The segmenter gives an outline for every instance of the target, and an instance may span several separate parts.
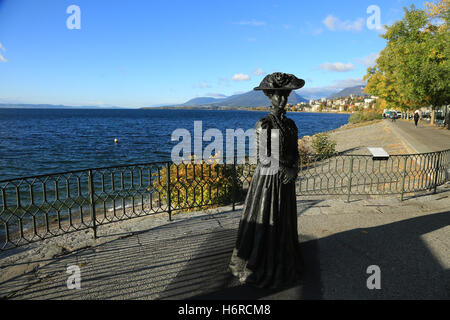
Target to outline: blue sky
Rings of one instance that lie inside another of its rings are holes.
[[[127,1],[84,0],[0,0],[0,103],[35,103],[137,107],[184,102],[192,97],[230,95],[248,91],[259,84],[265,74],[278,71],[291,73],[306,80],[306,86],[297,93],[309,97],[359,84],[367,68],[385,46],[385,41],[379,37],[381,31],[368,28],[366,22],[371,15],[366,12],[370,5],[379,6],[381,23],[389,25],[403,16],[403,7],[413,4],[420,8],[424,8],[424,1],[391,0],[317,1],[236,1],[232,0],[180,1],[131,0]],[[77,5],[81,10],[80,29],[67,29],[66,20],[72,15],[65,11],[71,5]]]

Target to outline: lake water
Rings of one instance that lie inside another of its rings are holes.
[[[85,109],[0,109],[0,180],[35,175],[98,167],[170,160],[171,149],[177,142],[171,142],[171,133],[178,128],[184,128],[190,131],[193,137],[194,121],[202,121],[204,131],[210,128],[217,128],[225,135],[226,129],[253,129],[257,120],[265,116],[268,112],[227,110],[193,110]],[[288,113],[287,116],[295,121],[299,129],[299,137],[337,128],[348,122],[349,115],[343,114],[297,113]],[[113,143],[116,137],[120,143]]]

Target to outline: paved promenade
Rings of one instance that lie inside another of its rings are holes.
[[[101,236],[102,244],[62,254],[30,272],[18,275],[0,284],[0,296],[12,299],[450,299],[450,185],[438,188],[438,194],[413,198],[402,202],[396,197],[373,199],[353,199],[349,204],[342,199],[298,199],[298,218],[299,239],[307,268],[302,285],[284,290],[276,291],[261,290],[239,285],[227,271],[227,267],[235,241],[240,212],[227,211],[210,215],[176,215],[174,221],[145,231],[122,234],[112,240],[108,240],[108,236]],[[366,288],[367,268],[371,265],[378,265],[381,270],[381,290],[370,290]],[[68,290],[66,283],[68,278],[67,269],[69,265],[78,265],[81,271],[81,289]],[[3,269],[14,266],[2,265]],[[17,261],[16,268],[22,264]]]
[[[384,120],[390,129],[403,138],[406,142],[416,153],[422,153],[438,151],[450,149],[450,131],[444,128],[434,127],[419,121],[418,127],[416,128],[413,121],[399,120],[392,122],[389,120]]]
[[[11,299],[450,299],[450,183],[438,188],[437,194],[424,194],[401,201],[397,196],[379,197],[352,197],[350,203],[345,203],[345,198],[329,197],[301,197],[297,198],[299,239],[306,266],[303,284],[281,290],[262,290],[240,285],[230,274],[227,268],[234,245],[242,206],[233,212],[227,207],[211,214],[203,212],[176,215],[171,223],[165,215],[160,218],[142,218],[114,224],[121,227],[114,233],[106,226],[99,228],[100,238],[70,247],[66,241],[66,247],[53,245],[61,242],[61,238],[33,245],[33,255],[27,255],[26,247],[0,254],[0,297]],[[380,266],[381,273],[381,290],[369,290],[366,285],[367,268],[372,265]],[[81,272],[81,289],[68,290],[66,283],[68,278],[67,267],[77,265]],[[396,133],[409,124],[398,122],[385,124]],[[412,138],[408,143],[415,147],[420,147]],[[13,259],[21,255],[28,259]],[[74,234],[62,239],[79,236]],[[84,236],[91,239],[89,233]]]

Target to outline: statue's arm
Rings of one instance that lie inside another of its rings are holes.
[[[293,126],[295,134],[294,133],[293,138],[295,141],[293,144],[294,147],[295,145],[295,150],[293,150],[294,154],[294,159],[296,168],[299,164],[300,159],[300,155],[298,145],[298,129],[294,121],[292,121]]]
[[[297,178],[298,172],[298,165],[300,156],[298,149],[298,129],[294,121],[290,120],[289,125],[291,126],[290,131],[293,134],[287,138],[291,141],[286,141],[290,147],[286,151],[290,154],[286,154],[279,158],[285,159],[285,161],[280,161],[280,168],[282,172],[282,182],[285,184],[293,182]]]
[[[271,126],[270,121],[265,118],[259,120],[256,124],[255,129],[255,149],[256,151],[257,163],[260,163],[264,165],[269,165],[271,164],[261,163],[261,158],[266,156],[270,156],[271,152],[270,139],[271,130]],[[264,144],[264,139],[266,140]]]
[[[288,123],[289,127],[291,133],[292,131],[292,135],[287,138],[291,141],[285,141],[289,147],[290,148],[286,150],[288,154],[281,155],[280,160],[280,165],[287,168],[297,168],[299,161],[300,156],[298,148],[298,129],[294,121],[290,120]]]

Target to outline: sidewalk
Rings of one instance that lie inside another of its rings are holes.
[[[28,273],[20,275],[0,284],[0,296],[15,299],[449,299],[450,282],[450,184],[438,188],[438,194],[414,198],[401,202],[396,196],[377,199],[356,199],[347,204],[342,198],[298,198],[298,218],[299,238],[307,269],[301,286],[279,291],[262,290],[240,285],[228,272],[227,268],[234,244],[241,211],[227,211],[210,215],[202,214],[196,216],[176,215],[173,222],[148,230],[136,233],[127,233],[118,238],[76,251],[54,259],[49,263]],[[378,265],[381,269],[381,290],[369,290],[366,286],[368,275],[366,271],[369,265]],[[67,290],[66,282],[69,276],[66,271],[69,265],[79,265],[81,272],[81,290]],[[2,265],[2,271],[10,266]]]
[[[399,120],[392,122],[389,120],[384,120],[387,126],[393,130],[397,134],[402,137],[409,147],[413,149],[415,153],[422,153],[440,151],[450,149],[450,130],[443,128],[431,126],[423,123],[419,121],[418,127],[416,128],[413,121]]]

